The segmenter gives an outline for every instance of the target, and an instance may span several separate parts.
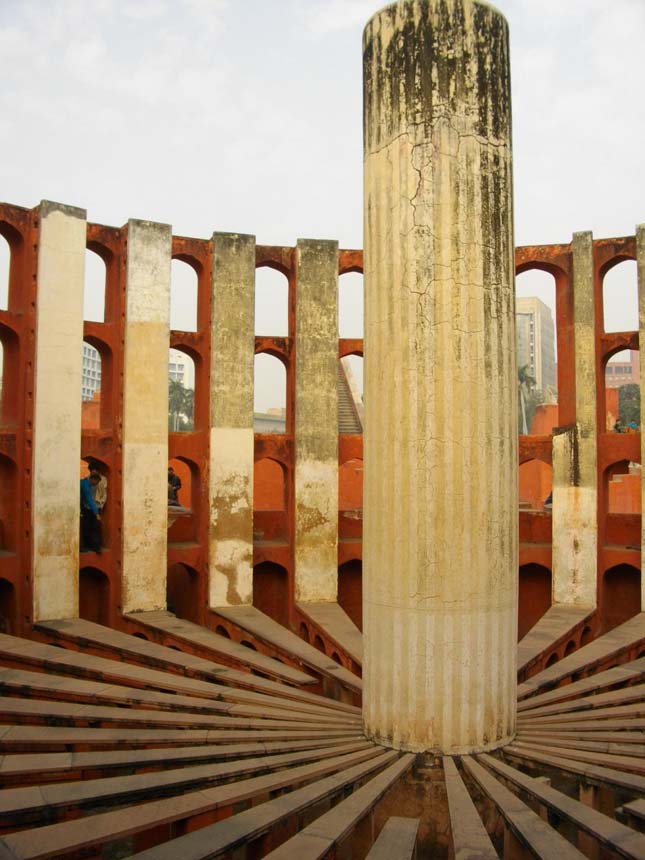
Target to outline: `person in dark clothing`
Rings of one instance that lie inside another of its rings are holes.
[[[89,477],[81,479],[80,484],[80,552],[92,551],[100,554],[102,541],[100,513],[93,496],[93,490],[100,481],[100,475],[94,471]]]
[[[174,471],[173,467],[168,466],[168,504],[170,505],[179,506],[178,496],[178,492],[182,485],[181,479],[179,477]]]

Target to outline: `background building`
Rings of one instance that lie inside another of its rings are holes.
[[[607,364],[605,370],[605,383],[607,388],[618,388],[625,385],[632,384],[639,384],[640,380],[640,362],[639,353],[632,350],[629,354],[629,360],[625,361],[616,361],[610,360]]]
[[[557,389],[555,351],[555,329],[551,309],[537,297],[524,297],[516,299],[517,353],[518,368],[528,366],[528,373],[535,381],[536,388],[544,393],[546,399],[554,395]]]

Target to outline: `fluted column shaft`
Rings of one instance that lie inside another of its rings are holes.
[[[496,747],[514,731],[517,604],[517,437],[508,36],[505,19],[489,6],[465,0],[407,0],[383,9],[368,23],[364,36],[365,112],[365,322],[364,663],[364,726],[368,735],[395,748],[455,753]]]

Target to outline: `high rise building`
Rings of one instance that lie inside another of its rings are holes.
[[[96,348],[83,341],[82,366],[82,400],[87,401],[92,400],[95,392],[100,391],[101,383],[101,360],[100,355]]]
[[[95,392],[100,391],[101,385],[101,360],[100,355],[96,348],[83,341],[82,368],[82,400],[87,401],[92,400]],[[182,386],[186,384],[186,365],[182,353],[178,351],[172,350],[169,357],[168,372],[169,380],[180,382]]]
[[[518,367],[527,367],[529,375],[535,380],[536,388],[542,391],[546,396],[555,394],[557,388],[555,352],[555,329],[551,309],[537,297],[523,297],[516,300],[517,358]]]

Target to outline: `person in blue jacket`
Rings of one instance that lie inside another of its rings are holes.
[[[102,541],[100,513],[95,501],[92,490],[100,482],[100,475],[93,471],[89,476],[80,480],[80,552],[92,551],[100,554]]]

